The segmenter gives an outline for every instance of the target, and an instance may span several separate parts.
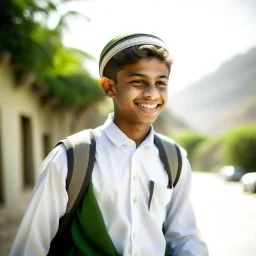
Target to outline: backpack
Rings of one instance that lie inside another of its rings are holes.
[[[75,216],[77,207],[82,200],[86,192],[87,187],[90,181],[95,161],[96,145],[94,134],[92,129],[87,129],[67,137],[57,143],[55,147],[62,144],[66,147],[68,169],[66,181],[66,188],[68,195],[68,201],[66,211],[59,221],[59,228],[56,235],[51,242],[50,248],[48,256],[55,255],[64,255],[72,246],[72,239],[70,230],[73,217]],[[154,138],[154,142],[159,151],[159,156],[169,177],[169,182],[168,187],[171,188],[176,186],[180,176],[182,165],[181,153],[178,145],[167,137],[155,133]]]

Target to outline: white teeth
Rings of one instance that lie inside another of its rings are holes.
[[[153,109],[157,107],[157,104],[152,105],[144,104],[139,104],[137,105],[144,108]]]

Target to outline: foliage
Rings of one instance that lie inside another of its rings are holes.
[[[88,54],[75,49],[66,48],[62,43],[62,34],[65,27],[65,18],[70,15],[78,15],[78,13],[71,11],[59,17],[59,21],[56,27],[52,29],[48,28],[45,21],[53,14],[58,14],[58,5],[70,1],[68,0],[43,0],[2,0],[0,4],[0,51],[9,51],[12,55],[12,60],[17,69],[21,69],[25,71],[34,71],[38,82],[49,87],[51,93],[60,98],[63,102],[67,102],[77,104],[86,104],[88,101],[93,100],[103,95],[97,82],[85,69],[83,65],[84,60],[92,57]]]
[[[255,159],[256,153],[256,124],[248,126],[242,126],[234,129],[227,133],[224,139],[224,153],[226,158],[227,164],[238,165],[245,167],[248,171],[252,170],[256,170],[256,163]]]
[[[61,98],[63,103],[70,105],[76,102],[76,105],[82,105],[91,103],[92,99],[94,100],[98,100],[102,98],[103,94],[102,90],[99,89],[99,84],[98,80],[93,78],[88,74],[84,72],[82,73],[75,73],[68,75],[59,75],[51,77],[47,77],[44,82],[49,86],[50,91],[53,95],[57,95]]]
[[[182,146],[187,152],[189,161],[192,163],[193,162],[194,154],[196,147],[201,143],[207,139],[207,137],[199,133],[192,131],[187,130],[185,131],[181,131],[174,134],[174,138],[176,139],[180,146]]]
[[[46,1],[47,5],[43,8],[39,7],[34,0],[3,0],[1,3],[1,19],[0,21],[2,25],[0,31],[0,36],[1,40],[0,45],[0,50],[8,50],[12,53],[14,62],[19,64],[22,68],[30,70],[36,68],[34,69],[44,68],[51,65],[54,53],[56,48],[61,47],[60,36],[61,38],[61,30],[57,29],[51,30],[41,25],[39,22],[35,21],[35,16],[42,12],[46,19],[51,11],[57,7],[53,5],[50,2]]]
[[[194,166],[197,170],[206,171],[211,171],[215,172],[219,170],[224,164],[223,143],[223,136],[220,136],[216,137],[210,138],[204,141],[197,146],[194,152]]]

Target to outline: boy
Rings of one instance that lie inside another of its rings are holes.
[[[181,149],[182,163],[181,175],[177,184],[174,188],[167,188],[168,176],[159,157],[159,152],[154,142],[154,131],[152,125],[167,103],[168,83],[171,65],[171,59],[163,41],[155,36],[147,34],[129,34],[116,37],[107,44],[102,51],[100,58],[99,67],[102,87],[106,96],[113,100],[114,110],[103,125],[93,130],[96,141],[96,159],[92,175],[92,179],[82,204],[72,222],[72,250],[65,255],[129,255],[148,256],[179,255],[208,256],[207,246],[201,238],[197,228],[194,214],[189,197],[191,181],[191,169],[187,159],[185,150]],[[43,163],[40,176],[35,188],[32,199],[16,236],[10,255],[47,255],[52,240],[58,229],[59,220],[65,212],[68,198],[65,186],[67,174],[67,159],[64,147],[60,144],[49,154]],[[149,207],[148,202],[150,181],[154,181],[154,193]],[[100,216],[94,223],[90,222],[93,217],[96,213]],[[90,206],[95,205],[94,209],[85,206],[88,200],[92,200]],[[89,216],[91,211],[95,212]]]

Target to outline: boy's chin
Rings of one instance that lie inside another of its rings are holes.
[[[157,117],[151,118],[143,118],[143,120],[141,120],[141,123],[146,125],[150,125],[154,123],[157,119],[159,115]]]

